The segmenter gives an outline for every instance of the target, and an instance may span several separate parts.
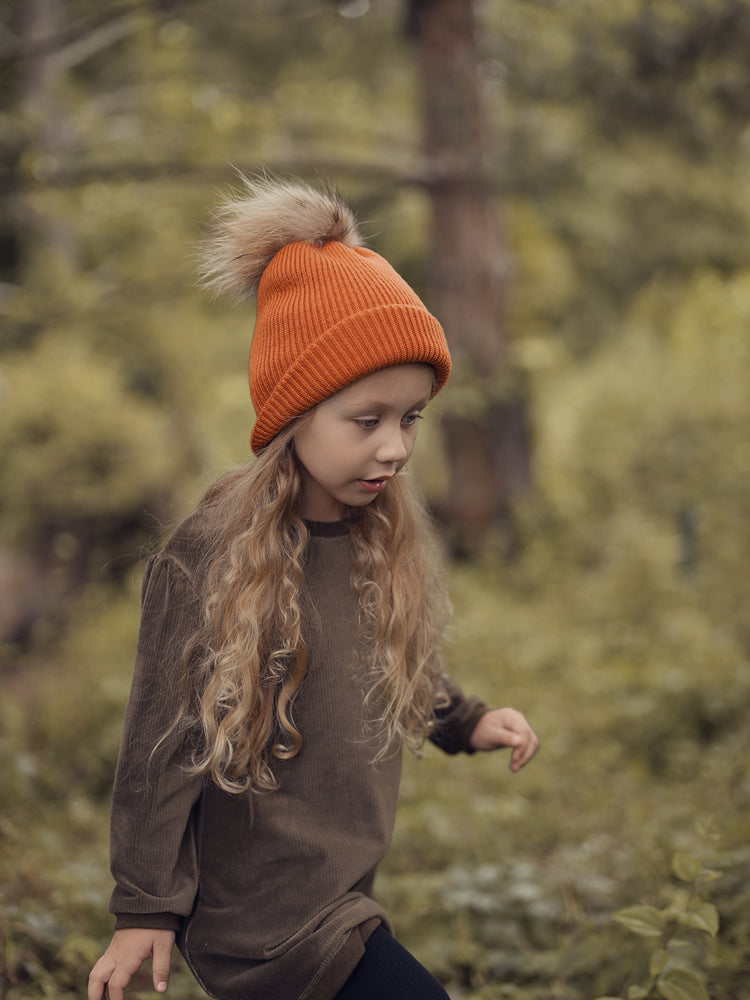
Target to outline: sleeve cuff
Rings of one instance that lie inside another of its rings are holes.
[[[476,752],[470,745],[470,739],[478,721],[489,709],[486,703],[478,696],[464,697],[455,684],[448,707],[436,711],[436,725],[429,738],[435,745],[448,754],[455,754],[461,752],[472,754]]]
[[[170,913],[117,913],[116,917],[115,930],[131,928],[142,928],[160,930],[171,930],[177,933],[181,926],[181,919],[178,915]]]

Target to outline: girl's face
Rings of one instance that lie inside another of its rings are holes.
[[[430,399],[433,386],[433,369],[425,364],[406,364],[380,370],[362,378],[325,400],[314,409],[309,419],[295,436],[295,450],[302,468],[303,486],[301,516],[311,521],[336,521],[345,516],[347,508],[367,506],[386,487],[388,482],[409,460],[415,444],[420,413]]]

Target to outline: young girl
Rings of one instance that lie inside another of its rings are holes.
[[[422,410],[448,379],[451,359],[440,324],[384,259],[361,246],[353,215],[338,197],[294,182],[246,181],[246,191],[222,210],[206,253],[205,278],[214,290],[257,294],[257,315],[248,371],[256,418],[251,443],[257,460],[222,477],[146,568],[135,672],[116,777],[112,809],[113,939],[89,976],[89,1000],[122,1000],[126,986],[143,961],[151,957],[155,990],[166,991],[174,939],[203,989],[221,1000],[446,1000],[443,988],[393,937],[390,919],[372,895],[376,867],[388,849],[394,824],[403,743],[416,747],[427,737],[448,753],[512,747],[511,769],[517,771],[533,756],[539,742],[522,713],[467,697],[441,670],[439,643],[445,612],[430,560],[423,512],[402,472],[412,453]]]

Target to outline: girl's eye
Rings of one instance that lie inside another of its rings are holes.
[[[355,420],[358,425],[366,429],[371,429],[377,426],[378,422],[378,418],[372,417],[374,418],[359,418]]]
[[[415,413],[413,414],[409,414],[404,417],[402,421],[406,426],[413,426],[418,420],[422,419],[422,415],[419,413]]]

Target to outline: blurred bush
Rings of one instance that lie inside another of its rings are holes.
[[[613,918],[623,907],[663,908],[679,886],[668,862],[677,850],[724,874],[704,889],[721,920],[715,940],[689,939],[685,954],[716,1000],[738,1000],[750,979],[749,835],[750,555],[750,272],[746,183],[750,7],[742,0],[535,4],[481,4],[486,92],[504,144],[494,157],[513,266],[505,319],[534,408],[535,494],[514,512],[517,546],[489,537],[482,560],[448,569],[456,609],[449,654],[463,686],[527,711],[543,739],[540,757],[511,781],[499,755],[407,762],[400,824],[378,887],[404,941],[441,975],[455,1000],[590,1000],[644,983],[649,956]],[[82,996],[89,965],[108,938],[107,809],[138,619],[139,563],[163,527],[190,507],[215,474],[247,456],[251,421],[245,373],[253,310],[210,305],[195,291],[191,251],[230,161],[256,170],[264,162],[334,179],[356,203],[372,241],[421,289],[428,227],[409,50],[401,31],[401,4],[360,5],[367,17],[343,17],[341,6],[222,2],[142,7],[123,13],[118,44],[90,51],[34,96],[29,76],[2,89],[2,149],[9,154],[0,233],[0,680],[0,993],[10,1000]],[[438,501],[446,479],[440,456],[440,397],[428,411],[415,468],[430,500]],[[169,987],[174,1000],[200,995],[183,969]],[[8,81],[19,66],[7,28]],[[78,30],[101,11],[80,3]],[[132,996],[152,992],[142,976]]]

